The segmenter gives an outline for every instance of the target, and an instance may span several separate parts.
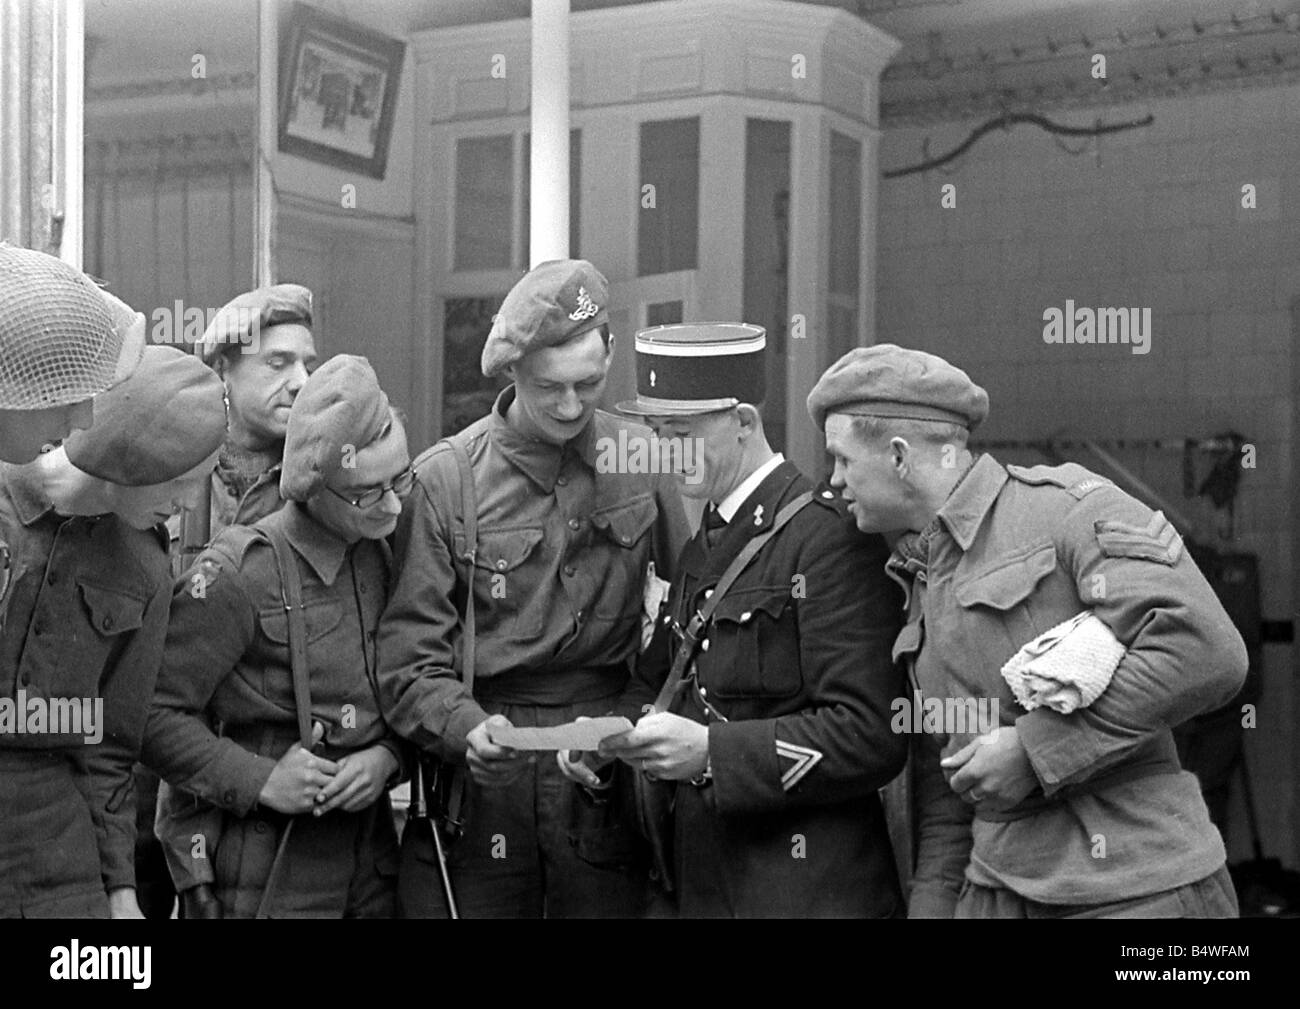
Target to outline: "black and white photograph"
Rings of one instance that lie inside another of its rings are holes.
[[[1286,921],[1300,919],[1300,541],[1300,0],[7,0],[0,9],[0,920],[11,975],[38,984],[99,980],[119,990],[190,991],[196,943],[275,994],[301,992],[291,964],[381,997],[441,971],[505,963],[505,985],[589,983],[665,953],[710,978],[766,976],[750,945],[809,979],[840,945],[864,946],[876,972],[902,985],[979,967],[1088,995],[1194,984],[1224,996],[1285,991]],[[395,921],[365,925],[187,925],[191,918]],[[1060,935],[1037,919],[1121,919]],[[573,921],[567,925],[403,925],[406,921]],[[730,938],[693,931],[717,918],[749,922]]]

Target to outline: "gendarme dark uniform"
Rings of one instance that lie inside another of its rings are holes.
[[[882,569],[889,552],[882,538],[858,533],[837,495],[821,486],[810,503],[764,547],[718,604],[687,680],[670,711],[708,725],[709,771],[697,781],[675,783],[673,851],[677,914],[689,917],[891,917],[904,908],[878,790],[900,771],[905,758],[905,739],[889,731],[890,704],[904,681],[889,652],[901,622],[900,597]],[[792,464],[777,456],[757,472],[758,484],[739,501],[716,502],[683,552],[659,626],[660,639],[648,651],[620,710],[634,721],[655,697],[685,628],[731,561],[752,538],[768,530],[781,507],[815,485]],[[619,408],[651,415],[699,413],[762,400],[762,329],[747,326],[683,325],[653,329],[638,336],[638,400]],[[692,346],[708,354],[689,357]]]

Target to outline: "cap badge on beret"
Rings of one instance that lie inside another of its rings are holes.
[[[484,376],[493,377],[535,350],[560,346],[588,332],[608,323],[608,282],[590,262],[583,260],[554,260],[539,264],[518,281],[506,296],[496,316],[482,352],[481,365]]]
[[[577,294],[578,307],[567,315],[569,319],[576,322],[584,320],[595,316],[600,309],[587,292],[585,287],[579,286]]]

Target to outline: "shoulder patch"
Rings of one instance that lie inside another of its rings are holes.
[[[1162,512],[1156,511],[1146,526],[1138,526],[1123,522],[1110,520],[1099,520],[1093,523],[1096,537],[1103,554],[1108,557],[1122,557],[1154,561],[1172,567],[1182,554],[1183,542],[1180,535]]]
[[[1057,466],[1040,465],[1031,467],[1007,465],[1006,469],[1009,476],[1023,483],[1034,485],[1052,485],[1066,490],[1072,497],[1079,499],[1100,487],[1113,486],[1113,482],[1074,463],[1067,463]]]
[[[222,571],[221,565],[213,556],[203,556],[191,570],[188,576],[192,595],[206,594],[217,582]]]
[[[1090,492],[1104,486],[1113,486],[1112,482],[1106,479],[1098,477],[1088,477],[1066,488],[1067,492],[1077,499],[1081,499]]]

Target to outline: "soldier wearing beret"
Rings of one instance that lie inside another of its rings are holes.
[[[224,529],[176,584],[156,694],[148,719],[142,760],[174,787],[221,812],[206,820],[202,846],[192,849],[191,890],[185,893],[187,916],[390,917],[392,913],[398,851],[387,790],[400,776],[402,750],[379,713],[374,633],[389,590],[389,555],[385,544],[413,482],[404,429],[365,358],[339,355],[326,362],[303,384],[288,419],[280,490],[287,504],[253,525]],[[301,584],[314,749],[304,750],[299,737],[285,591],[271,538],[278,535],[286,541]]]
[[[297,284],[276,284],[241,293],[214,315],[196,347],[199,359],[215,371],[225,385],[229,411],[229,429],[210,479],[207,497],[168,524],[173,543],[173,573],[179,576],[218,532],[234,524],[251,525],[282,506],[280,491],[281,464],[289,410],[317,360],[312,333],[312,292]],[[191,796],[179,795],[145,768],[137,768],[136,785],[140,797],[137,863],[142,905],[149,916],[169,917],[175,895],[211,879],[193,874],[195,864],[189,856],[190,839],[198,827],[191,820],[198,802]],[[182,915],[188,900],[181,898]]]
[[[0,243],[0,460],[11,463],[30,463],[46,446],[56,445],[74,430],[90,427],[93,417],[93,397],[125,378],[138,364],[144,345],[145,317],[95,286],[89,277],[53,256]]]
[[[645,879],[633,828],[612,805],[587,802],[549,759],[536,762],[490,742],[489,725],[548,726],[610,711],[627,684],[630,660],[640,644],[640,616],[650,560],[666,573],[686,530],[679,496],[666,475],[597,469],[602,446],[649,430],[597,409],[613,352],[605,279],[588,261],[562,260],[540,264],[517,283],[505,299],[483,349],[482,372],[512,378],[489,414],[452,437],[469,455],[478,528],[472,583],[467,585],[460,473],[451,445],[439,443],[416,460],[416,486],[397,528],[395,551],[399,572],[380,636],[385,712],[396,730],[420,746],[456,764],[469,764],[465,829],[448,856],[460,911],[466,917],[626,916],[639,914]],[[472,692],[459,681],[458,658],[464,598],[472,591],[478,620],[476,677]],[[408,914],[430,913],[439,882],[429,878],[431,908],[405,908]]]
[[[5,567],[0,573],[0,668],[8,674],[0,688],[0,917],[138,917],[133,866],[134,824],[131,777],[154,685],[167,622],[169,576],[164,519],[199,495],[226,429],[221,383],[193,357],[170,348],[150,347],[131,377],[97,398],[95,424],[28,466],[0,465],[0,538],[5,544]]]
[[[889,571],[909,592],[909,620],[894,650],[909,659],[915,698],[997,703],[997,727],[981,736],[952,726],[914,736],[918,842],[910,914],[971,917],[1236,916],[1237,907],[1220,836],[1208,816],[1196,779],[1180,768],[1170,729],[1234,696],[1246,675],[1246,654],[1241,638],[1167,519],[1079,465],[1017,467],[968,450],[968,434],[987,416],[988,396],[964,372],[936,356],[887,344],[853,350],[825,372],[807,400],[835,461],[834,478],[861,530],[904,531],[889,561]],[[1118,666],[1098,697],[1072,710],[1018,702],[1001,669],[1026,644],[1088,610],[1117,642]]]
[[[679,453],[678,479],[683,495],[710,503],[700,528],[683,550],[657,632],[665,641],[650,646],[618,710],[637,722],[630,732],[602,741],[600,752],[673,789],[670,857],[675,913],[690,917],[888,917],[902,914],[903,904],[878,789],[898,773],[906,756],[905,738],[889,731],[889,704],[903,684],[889,651],[901,623],[901,599],[882,569],[889,550],[880,536],[859,534],[835,493],[812,482],[766,442],[759,405],[764,400],[764,330],[751,325],[687,324],[653,328],[637,335],[637,398],[618,409],[651,418],[662,451]],[[768,534],[782,509],[806,493],[812,497],[726,588],[718,583],[750,540]],[[664,711],[653,706],[679,649],[694,647],[687,674]],[[602,787],[592,768],[559,755],[568,776],[592,789]],[[686,628],[708,600],[716,607],[691,644]]]
[[[201,542],[185,544],[193,553],[218,531],[234,524],[251,524],[280,507],[280,470],[289,412],[317,359],[312,333],[312,292],[297,284],[277,284],[245,292],[221,308],[208,325],[196,348],[201,360],[219,374],[226,387],[230,414],[229,432],[212,477],[209,523]],[[180,536],[179,524],[173,527],[173,536]]]

